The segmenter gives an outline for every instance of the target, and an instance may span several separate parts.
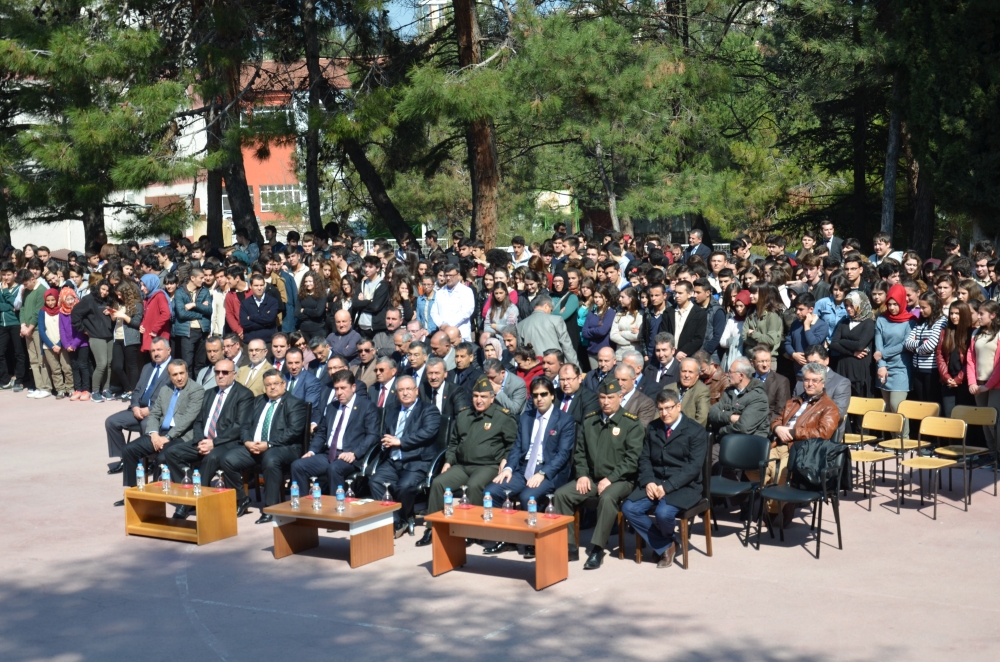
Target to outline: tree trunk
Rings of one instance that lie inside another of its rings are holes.
[[[102,203],[83,209],[83,214],[82,219],[84,227],[85,239],[85,246],[88,250],[94,247],[95,244],[100,244],[106,237],[105,229],[104,206]]]
[[[901,120],[899,106],[900,86],[899,73],[894,74],[892,106],[890,114],[889,131],[884,179],[881,224],[881,231],[893,236],[897,173],[899,159],[900,137],[900,124]]]
[[[474,207],[470,235],[482,240],[488,250],[496,245],[498,229],[498,209],[499,175],[495,140],[492,123],[489,119],[484,118],[470,122],[467,134],[467,141]],[[471,0],[453,0],[453,5],[460,66],[467,67],[481,62],[480,37],[475,1]]]
[[[206,216],[207,228],[207,235],[212,248],[221,249],[225,243],[223,228],[223,211],[222,204],[223,172],[217,168],[207,171],[207,180],[206,184],[207,194]],[[218,125],[212,124],[213,128],[207,132],[207,150],[209,154],[217,153],[220,147],[219,142]],[[208,115],[209,122],[215,118],[216,109],[214,104]]]
[[[405,235],[412,235],[412,230],[406,223],[402,216],[389,197],[383,181],[374,166],[368,158],[364,148],[359,142],[353,139],[341,139],[340,144],[347,154],[355,168],[362,182],[368,190],[375,208],[396,240],[401,243]]]
[[[7,194],[0,188],[0,252],[7,246],[12,244],[12,233],[9,220],[7,200]]]
[[[603,150],[599,138],[595,144],[595,156],[597,163],[598,171],[605,193],[612,225],[614,231],[621,231],[620,222],[617,213],[616,200],[612,183],[605,168],[603,158]]]
[[[309,78],[308,125],[306,140],[306,181],[308,210],[310,226],[313,231],[322,229],[319,188],[319,165],[320,135],[319,131],[321,84],[323,77],[320,65],[320,50],[316,20],[316,9],[315,0],[302,0],[302,23],[305,45],[306,64]]]
[[[861,239],[867,236],[867,219],[866,198],[867,194],[866,175],[866,133],[865,92],[861,86],[863,65],[859,63],[855,66],[854,73],[855,82],[857,86],[854,96],[853,159],[853,185],[854,237]],[[854,11],[852,33],[854,44],[861,45],[861,34],[860,25],[863,0],[854,0]]]
[[[247,182],[242,149],[230,156],[230,162],[224,172],[224,176],[227,194],[233,216],[233,221],[237,230],[242,229],[246,230],[251,241],[263,246],[264,242],[255,213],[253,201],[250,195]]]
[[[935,207],[932,176],[929,168],[921,168],[915,160],[914,165],[917,171],[914,221],[911,234],[910,248],[922,256],[929,257],[931,253],[935,223]]]

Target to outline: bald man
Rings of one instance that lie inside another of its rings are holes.
[[[352,320],[351,313],[345,310],[335,312],[334,319],[335,330],[326,338],[330,348],[330,355],[342,357],[348,364],[358,357],[358,344],[363,337],[352,326]]]
[[[451,340],[446,332],[438,330],[431,336],[430,345],[432,354],[445,361],[446,368],[450,371],[455,369],[455,352],[452,346]]]
[[[240,367],[236,381],[251,391],[254,397],[264,395],[263,374],[274,366],[267,361],[267,344],[261,339],[254,339],[247,344],[247,351],[250,361],[250,365]]]

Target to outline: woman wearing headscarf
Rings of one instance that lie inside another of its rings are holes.
[[[38,328],[43,348],[45,360],[49,370],[56,400],[69,396],[69,384],[72,377],[72,373],[66,353],[61,343],[59,319],[58,290],[51,288],[44,293],[44,304],[38,315]]]
[[[729,286],[726,294],[731,297],[726,326],[720,341],[720,346],[727,351],[722,357],[722,371],[728,371],[730,364],[742,355],[742,331],[747,316],[750,312],[751,299],[749,290],[739,289],[738,285],[733,284]]]
[[[843,301],[848,316],[839,322],[834,332],[830,346],[831,356],[834,360],[833,370],[851,381],[852,395],[867,398],[872,396],[871,386],[872,344],[874,339],[876,324],[870,301],[863,292],[856,290],[848,293]]]
[[[877,362],[877,384],[890,411],[896,412],[899,404],[906,399],[910,388],[908,365],[910,361],[910,352],[905,349],[905,343],[916,323],[915,317],[907,311],[905,288],[901,285],[897,284],[890,287],[886,302],[886,312],[876,321],[874,358]],[[909,434],[908,423],[904,422],[903,436],[907,439]]]
[[[140,280],[144,301],[144,309],[143,322],[139,329],[142,336],[141,352],[149,352],[152,338],[161,336],[169,341],[171,320],[170,305],[167,295],[160,287],[160,278],[153,274],[145,274]]]
[[[77,292],[71,287],[63,287],[60,292],[59,299],[59,319],[61,344],[71,367],[74,389],[70,399],[74,401],[86,401],[91,399],[90,388],[92,377],[90,361],[89,340],[85,334],[75,329],[72,324],[72,311],[79,302]]]
[[[109,282],[102,279],[91,287],[91,292],[80,300],[71,312],[71,323],[77,330],[87,333],[90,352],[94,355],[95,367],[91,381],[91,399],[95,402],[102,402],[107,398],[112,397],[110,392],[111,364],[113,349],[113,340],[114,324],[110,316],[114,303]]]

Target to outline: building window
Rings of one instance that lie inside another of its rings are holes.
[[[284,185],[264,185],[260,186],[261,202],[261,212],[270,212],[275,211],[275,207],[286,206],[301,203],[303,198],[301,186],[297,184],[286,184]]]
[[[224,186],[222,188],[222,207],[224,216],[232,217],[232,211],[226,190]],[[248,190],[251,200],[252,205],[255,207],[255,202],[253,186],[248,186]]]

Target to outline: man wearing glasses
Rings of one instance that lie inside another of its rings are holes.
[[[217,362],[214,367],[216,386],[206,391],[193,427],[195,434],[191,440],[171,445],[165,452],[165,461],[173,477],[182,477],[184,468],[191,468],[200,462],[203,485],[208,486],[226,454],[249,435],[248,427],[254,396],[250,390],[236,381],[237,373],[234,362],[225,358]],[[188,506],[178,506],[173,518],[186,519],[194,509]],[[254,361],[254,347],[258,344],[262,356],[266,348],[264,341],[252,340],[248,349]],[[258,381],[263,384],[262,376]]]
[[[364,339],[357,344],[358,357],[350,362],[350,370],[355,375],[356,379],[364,385],[363,388],[366,390],[376,383],[376,365],[375,360],[376,354],[373,342],[367,339]],[[359,383],[359,389],[362,388]]]
[[[263,375],[273,367],[267,360],[267,347],[264,341],[260,339],[255,339],[248,342],[247,351],[250,362],[250,366],[244,366],[238,369],[237,382],[251,391],[253,398],[264,394]],[[218,377],[215,382],[218,384]]]

